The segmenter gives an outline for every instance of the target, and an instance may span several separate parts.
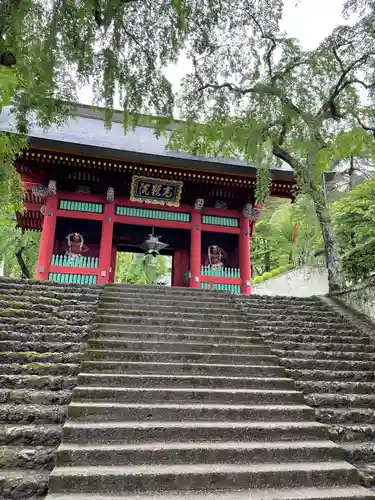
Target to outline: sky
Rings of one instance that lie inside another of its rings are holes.
[[[345,21],[341,16],[344,0],[285,0],[284,16],[282,22],[282,28],[291,36],[299,39],[304,49],[311,50],[337,26]],[[185,59],[181,58],[176,65],[171,66],[165,70],[165,74],[172,83],[174,90],[178,90],[179,82],[190,68],[189,62]],[[84,104],[93,104],[93,96],[90,87],[88,86],[80,90],[79,97],[80,102]]]

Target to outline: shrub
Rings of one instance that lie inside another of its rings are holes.
[[[262,275],[264,279],[265,280],[269,279],[273,277],[271,272],[266,272]]]
[[[258,276],[252,280],[253,285],[258,284],[264,282],[264,277],[262,276]]]
[[[371,238],[366,242],[357,246],[342,256],[342,263],[345,276],[350,280],[354,280],[354,281],[366,278],[373,272],[375,271],[375,238]]]
[[[279,268],[277,268],[272,270],[271,269],[270,273],[272,276],[273,277],[279,276],[280,275],[280,271]]]

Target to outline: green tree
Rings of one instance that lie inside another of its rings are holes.
[[[322,172],[339,159],[357,155],[366,148],[374,155],[374,143],[371,133],[374,128],[373,98],[375,86],[373,73],[375,50],[373,34],[368,24],[362,20],[352,26],[339,26],[314,51],[304,51],[298,42],[280,31],[277,21],[281,18],[282,2],[278,0],[260,0],[248,3],[248,9],[239,8],[236,17],[222,11],[220,21],[203,43],[199,35],[190,32],[188,55],[193,63],[193,71],[183,79],[179,102],[187,124],[182,124],[172,137],[171,146],[213,156],[241,156],[258,167],[260,183],[257,197],[262,200],[268,191],[270,165],[287,163],[294,171],[301,191],[312,199],[322,232],[331,290],[344,285],[338,242],[334,232],[321,181]]]
[[[166,257],[160,255],[155,257],[148,255],[120,252],[117,254],[116,273],[116,282],[127,284],[154,284],[162,277],[168,273],[168,261]]]
[[[375,176],[371,177],[353,190],[347,193],[339,200],[334,203],[331,208],[332,210],[333,220],[337,233],[340,238],[341,246],[344,252],[349,250],[353,246],[353,234],[355,244],[360,244],[370,238],[375,237]]]

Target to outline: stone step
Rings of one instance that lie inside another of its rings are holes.
[[[121,338],[98,337],[88,340],[88,347],[95,350],[108,350],[112,349],[117,350],[123,350],[128,349],[132,351],[143,351],[164,352],[169,350],[183,352],[188,352],[211,353],[209,352],[228,354],[234,353],[265,354],[270,354],[270,349],[267,345],[249,343],[237,344],[204,343],[189,341],[191,342],[152,340],[145,340],[141,339],[135,340],[125,340]]]
[[[190,305],[195,304],[201,306],[205,304],[209,304],[216,308],[225,307],[237,307],[233,298],[224,294],[208,295],[205,293],[199,296],[195,295],[184,295],[172,293],[168,294],[164,293],[158,294],[146,292],[141,293],[137,292],[130,292],[114,291],[112,292],[106,291],[101,295],[100,304],[105,304],[109,303],[122,305],[125,304],[149,304],[155,311],[159,306],[172,305],[181,306],[185,304]]]
[[[158,388],[112,387],[109,392],[108,387],[95,387],[77,386],[73,392],[73,401],[80,401],[98,402],[108,401],[136,403],[141,403],[145,404],[149,402],[158,403],[197,403],[201,402],[210,403],[237,404],[281,404],[284,402],[287,404],[304,404],[304,399],[302,393],[295,391],[280,390],[232,389],[228,388],[224,389],[180,388]]]
[[[18,319],[16,324],[11,323],[7,324],[1,323],[0,319],[0,333],[11,333],[15,332],[20,333],[33,335],[38,334],[53,334],[78,335],[82,338],[90,328],[91,331],[91,324],[87,324],[80,325],[72,324],[67,321],[64,321],[60,324],[43,324],[36,322],[28,322],[24,320],[22,324]]]
[[[50,425],[30,424],[28,425],[2,425],[0,432],[0,446],[10,445],[17,446],[45,446],[52,447],[60,445],[62,434],[62,425]]]
[[[68,411],[68,406],[60,405],[50,405],[42,404],[38,405],[32,404],[0,404],[0,424],[64,424]]]
[[[295,389],[294,381],[288,378],[262,377],[240,377],[208,376],[180,375],[174,375],[170,374],[166,375],[150,374],[139,375],[139,374],[87,373],[81,372],[78,377],[78,385],[83,386],[105,386],[109,389],[115,387],[172,388],[214,388],[218,389],[225,388],[229,389],[233,388],[264,389]]]
[[[151,304],[147,302],[132,301],[128,300],[114,302],[106,300],[101,300],[100,305],[98,309],[98,313],[114,314],[126,311],[132,313],[142,312],[147,315],[157,312],[162,315],[170,315],[177,311],[183,314],[197,314],[205,316],[208,315],[236,317],[245,317],[244,313],[229,302],[224,303],[217,305],[202,301],[187,302],[169,301],[162,303]]]
[[[46,352],[48,353],[29,352],[31,351],[21,352],[13,352],[10,351],[6,352],[0,352],[0,365],[3,363],[7,364],[14,363],[24,364],[37,363],[47,362],[48,363],[68,363],[79,364],[83,357],[83,354],[79,353],[66,353],[62,352],[54,353]]]
[[[255,322],[258,329],[266,331],[271,329],[276,326],[280,326],[280,321],[285,330],[291,329],[301,327],[301,333],[303,333],[304,329],[312,329],[317,330],[319,329],[332,330],[336,331],[341,329],[346,331],[346,333],[355,331],[354,327],[351,328],[348,324],[347,320],[333,319],[329,320],[321,319],[317,319],[313,316],[310,320],[303,318],[299,318],[298,316],[292,317],[285,315],[278,317],[270,313],[263,319],[259,318]]]
[[[2,340],[0,343],[0,350],[3,352],[31,352],[44,353],[65,352],[63,353],[72,352],[78,352],[82,349],[81,343],[77,343],[67,342],[63,343],[57,342],[42,342],[7,340]]]
[[[273,308],[263,312],[257,308],[252,311],[245,310],[243,314],[246,316],[249,321],[260,324],[267,323],[274,324],[277,322],[284,322],[289,325],[295,325],[301,323],[305,325],[313,324],[322,325],[325,323],[332,325],[336,323],[342,325],[344,324],[344,320],[342,317],[330,312],[320,312],[313,310],[306,314],[300,314],[299,312],[295,312],[292,310],[278,311]]]
[[[56,391],[40,390],[18,389],[0,389],[0,404],[29,404],[64,405],[69,404],[71,397],[71,391]]]
[[[185,334],[226,336],[230,335],[237,336],[247,336],[252,337],[255,335],[251,332],[251,328],[245,321],[240,329],[234,326],[230,327],[196,326],[186,326],[185,324],[177,325],[172,325],[168,324],[162,325],[149,324],[146,328],[128,324],[111,324],[100,322],[96,320],[92,327],[92,332],[104,332],[117,334],[119,332],[128,332],[130,329],[136,331],[140,329],[149,333],[166,333]],[[259,336],[256,332],[255,336]]]
[[[362,361],[375,361],[375,354],[373,353],[358,352],[342,351],[326,351],[316,350],[318,351],[310,350],[295,350],[291,352],[282,350],[273,350],[274,353],[281,357],[295,358],[296,359],[300,358],[304,359],[335,360]]]
[[[12,313],[7,316],[0,316],[0,328],[2,329],[8,325],[9,325],[16,329],[22,328],[43,327],[49,327],[63,326],[68,333],[70,330],[70,325],[74,312],[66,312],[53,315],[49,314],[45,315],[40,315],[33,317],[28,317],[14,316]],[[86,315],[78,315],[74,320],[76,327],[87,325],[87,321],[91,320],[92,313],[91,312]]]
[[[105,466],[109,463],[113,466],[128,466],[162,464],[170,465],[175,464],[212,464],[216,463],[231,464],[304,462],[314,462],[332,460],[343,460],[344,456],[343,450],[331,441],[316,441],[280,442],[269,443],[259,442],[187,442],[167,443],[151,442],[146,444],[126,445],[127,444],[85,446],[72,444],[60,445],[57,458],[57,467],[68,466]]]
[[[184,405],[180,404],[127,404],[108,402],[98,403],[78,402],[72,401],[68,408],[69,419],[77,421],[88,421],[92,422],[107,421],[133,421],[137,422],[148,421],[180,421],[182,414],[185,421],[257,421],[306,421],[315,420],[314,410],[310,406],[302,405],[240,405],[188,404]]]
[[[329,425],[329,431],[330,439],[338,443],[352,442],[367,441],[375,441],[375,425],[369,424],[340,424],[338,425]]]
[[[296,319],[301,318],[305,321],[314,321],[317,319],[321,320],[325,319],[334,320],[343,320],[344,316],[328,308],[323,308],[313,307],[307,308],[283,307],[279,307],[275,304],[270,307],[257,306],[252,308],[237,307],[237,309],[242,311],[250,318],[262,318],[265,320],[271,315],[281,316],[286,319],[291,318]]]
[[[375,346],[361,343],[329,343],[311,342],[307,343],[297,342],[284,342],[267,340],[267,344],[273,349],[282,351],[283,353],[291,351],[314,351],[336,352],[371,353],[375,354]]]
[[[278,365],[267,365],[253,364],[249,365],[243,364],[238,364],[210,363],[172,362],[132,361],[127,362],[123,361],[91,361],[87,360],[82,363],[82,371],[85,372],[113,374],[117,373],[156,374],[173,374],[221,376],[268,376],[272,377],[285,376],[285,370]]]
[[[155,351],[143,351],[139,350],[135,351],[125,350],[101,350],[87,349],[85,353],[85,361],[120,361],[157,363],[155,362],[165,363],[170,362],[189,363],[193,364],[198,363],[211,363],[261,365],[278,365],[278,360],[277,356],[260,354],[237,354],[211,353],[167,351],[163,352]]]
[[[355,407],[360,408],[375,408],[375,394],[353,394],[349,393],[343,394],[320,394],[314,393],[312,394],[305,395],[306,400],[309,405],[316,407],[320,406],[331,407],[342,407],[351,408]]]
[[[68,343],[75,344],[81,344],[84,340],[87,335],[86,329],[81,333],[73,333],[75,334],[56,332],[47,332],[43,333],[37,332],[28,333],[10,330],[6,331],[0,331],[0,340],[3,341],[20,342],[51,343],[49,342],[64,344]]]
[[[0,363],[0,374],[9,375],[11,374],[16,375],[25,375],[29,376],[33,375],[48,376],[60,376],[73,377],[79,373],[79,364],[71,363],[54,363],[42,362],[39,358],[39,362],[20,364],[17,363],[7,364]]]
[[[128,328],[115,331],[106,332],[97,330],[92,332],[91,339],[96,340],[100,338],[107,340],[111,340],[113,339],[125,342],[137,340],[138,341],[142,341],[169,342],[181,344],[185,342],[197,342],[201,344],[209,344],[222,345],[224,344],[241,345],[247,344],[252,346],[258,344],[265,345],[264,341],[261,337],[257,336],[252,337],[248,336],[222,335],[215,335],[175,333],[152,332],[146,331],[141,331]]]
[[[337,394],[370,394],[375,392],[375,382],[353,382],[347,381],[343,382],[337,381],[312,381],[314,380],[304,382],[300,381],[296,381],[296,387],[306,393]]]
[[[31,375],[12,375],[0,374],[0,387],[8,389],[32,389],[53,391],[72,390],[76,384],[76,377],[49,376]]]
[[[312,358],[310,359],[294,358],[287,357],[289,358],[281,358],[282,365],[287,368],[300,369],[332,370],[347,371],[351,370],[356,371],[375,371],[375,361],[344,360],[332,359],[318,359]]]
[[[270,463],[242,465],[224,464],[162,465],[127,467],[57,467],[50,476],[50,491],[54,492],[107,493],[128,493],[132,492],[136,493],[152,491],[156,492],[176,490],[183,491],[195,490],[212,490],[233,489],[298,486],[310,487],[317,486],[323,487],[341,485],[356,485],[358,481],[358,472],[346,462],[342,461],[326,462],[282,463],[276,464]]]
[[[109,292],[115,292],[119,294],[126,292],[130,292],[135,294],[138,292],[142,294],[153,293],[164,295],[173,295],[177,297],[183,295],[190,295],[196,297],[206,296],[207,295],[211,297],[217,297],[231,295],[213,290],[209,291],[197,288],[181,287],[169,287],[157,285],[145,285],[129,284],[107,283],[104,288],[103,295],[105,295]]]
[[[249,327],[245,319],[233,321],[230,317],[222,319],[216,315],[212,315],[212,318],[195,315],[195,316],[188,314],[183,316],[178,312],[173,316],[165,316],[155,314],[151,315],[131,314],[115,314],[111,315],[107,314],[101,314],[96,317],[96,323],[131,325],[142,325],[146,326],[151,325],[158,325],[172,327],[178,327],[182,326],[189,327],[203,327],[215,329],[227,329],[229,332],[232,327],[237,329],[241,328],[249,330]]]
[[[276,334],[272,332],[268,333],[262,332],[262,338],[268,341],[296,344],[301,343],[311,344],[309,343],[316,343],[319,345],[324,345],[332,343],[342,343],[344,348],[353,344],[369,345],[371,346],[369,337],[365,336],[353,335],[350,336],[346,335],[328,335],[330,334],[321,335],[314,332],[306,334],[302,334],[297,331],[294,333],[278,333]]]
[[[360,464],[357,465],[361,480],[361,484],[368,488],[374,488],[375,486],[375,462],[371,462],[373,463],[367,463],[359,465]]]
[[[85,308],[91,308],[95,309],[97,306],[97,302],[98,294],[95,294],[89,297],[89,301],[87,296],[74,295],[74,298],[69,298],[70,296],[65,292],[58,294],[56,292],[52,292],[49,296],[41,293],[25,294],[20,293],[21,289],[13,294],[9,291],[2,290],[2,293],[0,301],[1,307],[6,307],[9,303],[14,307],[30,306],[35,307],[43,306],[76,308],[84,304]]]
[[[126,307],[106,308],[99,307],[97,310],[97,317],[100,318],[104,317],[109,318],[118,317],[124,322],[128,321],[128,318],[141,317],[158,321],[164,319],[166,320],[185,319],[197,321],[220,321],[227,322],[231,321],[236,322],[246,323],[246,316],[240,311],[233,310],[216,312],[210,312],[209,310],[202,312],[197,309],[185,311],[183,307],[177,306],[168,311],[158,309],[152,310],[146,309],[140,304],[137,309],[131,310]]]
[[[182,492],[176,491],[168,492],[164,492],[159,495],[154,493],[136,494],[123,494],[119,496],[104,494],[95,495],[95,500],[251,500],[357,500],[374,500],[374,495],[371,491],[360,486],[344,487],[336,487],[329,488],[307,488],[303,487],[293,488],[269,489],[265,488],[257,489],[251,489],[251,497],[249,497],[249,489],[232,491],[204,492]],[[57,494],[49,493],[46,500],[94,500],[92,495],[78,494]]]
[[[21,499],[26,500],[41,499],[46,495],[48,490],[49,474],[48,472],[25,471],[20,469],[16,469],[14,470],[0,470],[0,486],[1,498],[5,500],[12,499]]]
[[[64,443],[86,444],[135,443],[148,443],[152,441],[176,442],[181,441],[182,436],[184,441],[276,441],[313,440],[326,439],[328,430],[324,425],[311,421],[305,422],[301,421],[295,422],[235,422],[231,421],[219,422],[206,422],[202,421],[190,422],[186,421],[168,422],[158,422],[154,421],[146,422],[73,422],[68,420],[63,428]]]
[[[271,324],[268,322],[261,325],[252,325],[250,330],[254,333],[258,333],[264,337],[269,339],[271,334],[272,339],[282,339],[285,335],[302,336],[300,335],[317,336],[326,336],[326,338],[339,337],[355,337],[356,339],[362,337],[360,334],[360,330],[346,326],[340,326],[334,322],[331,326],[325,323],[312,323],[306,325],[303,321],[295,325],[285,325],[284,322],[280,324],[280,323]],[[367,343],[369,342],[367,338]]]
[[[10,470],[19,469],[39,471],[51,471],[55,465],[56,451],[56,447],[40,447],[31,448],[8,446],[0,446],[0,473],[6,469]]]
[[[17,321],[21,321],[27,319],[27,321],[45,321],[51,323],[54,319],[57,323],[59,321],[63,321],[67,318],[71,317],[74,310],[65,310],[61,309],[54,311],[48,311],[38,310],[40,309],[35,307],[33,308],[24,309],[14,308],[0,309],[0,318],[2,322],[6,323],[10,321],[13,323]],[[79,321],[83,323],[83,317],[90,315],[91,316],[92,312],[84,309],[79,315]]]
[[[315,409],[317,420],[323,423],[330,424],[330,425],[341,424],[349,425],[354,424],[375,424],[375,410],[370,408],[341,408],[321,407]]]
[[[327,369],[323,370],[313,369],[309,370],[303,369],[287,369],[286,371],[287,375],[295,380],[302,381],[342,381],[375,382],[375,373],[371,371],[357,370],[339,370],[335,369],[331,370]],[[326,368],[330,368],[328,364]]]
[[[369,463],[373,464],[375,461],[375,449],[374,442],[371,441],[369,442],[343,443],[342,447],[344,451],[346,459],[352,464],[361,466],[361,464]]]

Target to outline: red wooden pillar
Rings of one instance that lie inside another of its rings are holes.
[[[194,210],[192,213],[191,243],[190,250],[190,271],[191,275],[190,282],[190,288],[200,288],[201,261],[201,213]]]
[[[241,293],[247,295],[251,294],[251,278],[250,255],[250,233],[249,220],[243,217],[240,220],[239,250],[240,273],[241,277]]]
[[[36,280],[48,280],[50,265],[55,242],[55,235],[58,204],[58,200],[57,196],[51,196],[46,199],[45,212],[40,243],[38,262],[36,270]]]
[[[113,231],[114,227],[114,203],[110,203],[106,202],[104,206],[104,212],[103,217],[101,238],[99,258],[99,269],[98,284],[104,284],[109,282],[111,277],[110,273],[111,271]]]

